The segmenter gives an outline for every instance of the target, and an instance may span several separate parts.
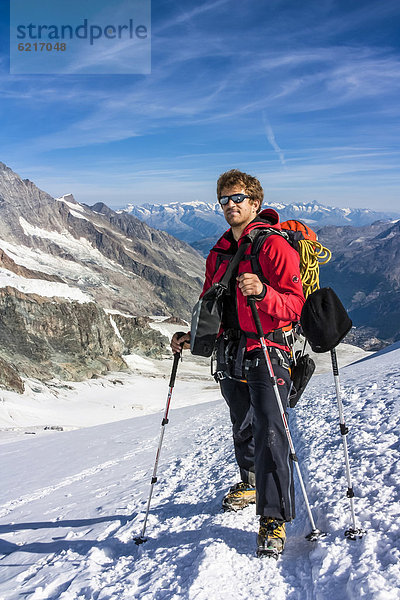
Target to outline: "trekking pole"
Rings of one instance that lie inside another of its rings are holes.
[[[169,388],[163,417],[161,425],[161,429],[154,467],[151,482],[150,490],[147,505],[142,531],[140,536],[135,538],[134,540],[137,545],[141,544],[147,541],[145,534],[146,528],[154,486],[157,481],[157,472],[160,455],[165,431],[165,427],[169,421],[168,417],[172,394],[174,385],[179,361],[181,357],[181,352],[174,353],[173,365],[169,383]]]
[[[334,347],[330,352],[337,399],[339,413],[340,431],[342,438],[345,460],[346,475],[348,488],[346,494],[350,501],[350,505],[352,524],[353,526],[347,529],[344,534],[346,538],[353,540],[363,537],[366,533],[366,531],[356,526],[356,522],[354,504],[354,494],[350,469],[347,441],[348,428],[345,423],[342,399],[342,394],[340,385],[338,364],[337,359],[336,350]]]
[[[321,536],[326,535],[316,528],[311,510],[307,494],[301,473],[287,421],[285,413],[280,395],[276,377],[273,368],[271,360],[268,352],[260,319],[254,297],[248,296],[248,304],[250,305],[254,321],[257,331],[273,388],[281,416],[288,441],[290,450],[290,457],[294,462],[302,491],[312,529],[312,530],[305,538],[311,541],[315,541]]]

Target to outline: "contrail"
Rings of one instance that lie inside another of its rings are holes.
[[[281,149],[276,141],[274,133],[271,126],[266,118],[264,117],[265,128],[266,132],[267,138],[274,150],[278,155],[280,161],[282,165],[286,165],[286,163],[284,153]]]

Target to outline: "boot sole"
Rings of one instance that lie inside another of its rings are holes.
[[[250,501],[245,504],[239,506],[235,506],[231,504],[222,504],[222,508],[224,512],[237,512],[246,508],[251,505],[254,505],[256,502],[256,500],[251,500],[253,501]]]
[[[272,558],[276,560],[279,558],[283,551],[282,552],[278,552],[278,550],[274,549],[270,549],[261,548],[257,549],[257,556],[260,557],[267,557]]]

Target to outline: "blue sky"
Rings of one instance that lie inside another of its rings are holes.
[[[1,1],[0,111],[1,125],[0,160],[56,197],[72,191],[78,201],[90,204],[101,200],[113,208],[133,203],[199,200],[215,201],[215,182],[220,172],[237,167],[261,178],[267,201],[318,201],[328,205],[362,207],[400,211],[399,194],[400,183],[399,104],[400,90],[400,3],[396,0],[310,0],[306,2],[271,0],[152,0],[152,70],[150,75],[9,75],[8,2]]]

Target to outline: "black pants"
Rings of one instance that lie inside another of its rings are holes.
[[[256,483],[257,499],[257,514],[287,521],[292,520],[295,516],[293,474],[293,467],[287,438],[275,394],[262,351],[252,355],[260,358],[258,366],[250,367],[246,374],[247,383],[227,378],[220,381],[221,392],[229,407],[232,425],[235,454],[243,482]],[[290,377],[287,369],[277,364],[273,364],[282,403],[285,409],[290,388]],[[269,349],[271,358],[275,355],[274,349]],[[218,369],[223,369],[225,365],[218,365]]]

